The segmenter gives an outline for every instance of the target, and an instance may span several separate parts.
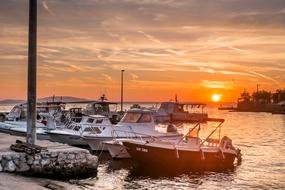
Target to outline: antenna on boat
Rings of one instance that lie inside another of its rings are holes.
[[[27,96],[28,94],[27,101],[27,131],[26,142],[29,144],[35,144],[36,142],[36,101],[37,103],[36,96],[36,82],[37,64],[36,60],[37,54],[37,0],[30,0],[29,3],[29,34],[28,55],[28,91]]]
[[[123,75],[125,70],[121,70],[121,112],[123,112]]]
[[[175,96],[175,102],[178,102],[178,98],[176,93]]]
[[[105,94],[101,94],[103,95],[98,99],[102,101],[101,102],[107,101],[109,99],[107,99]]]

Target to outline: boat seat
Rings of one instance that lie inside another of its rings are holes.
[[[186,142],[191,145],[197,145],[197,146],[201,144],[202,142],[202,140],[198,137],[193,137],[189,136],[186,138]]]
[[[220,143],[219,140],[220,139],[216,139],[210,138],[205,141],[209,144],[207,145],[210,146],[218,147]]]

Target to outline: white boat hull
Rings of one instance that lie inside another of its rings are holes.
[[[9,133],[10,135],[17,136],[25,136],[27,135],[26,131],[15,130],[11,129]],[[48,134],[47,133],[37,132],[36,135],[37,135],[37,139],[40,140],[50,140],[50,138]]]
[[[122,159],[123,158],[131,158],[131,157],[127,151],[126,149],[121,142],[117,141],[107,141],[103,143],[107,148],[112,158]]]
[[[49,133],[49,134],[51,141],[57,142],[70,145],[75,146],[88,146],[88,143],[78,135],[61,134],[52,133]]]
[[[109,141],[113,139],[112,137],[97,137],[99,138],[94,137],[90,138],[86,137],[83,137],[83,138],[88,144],[92,151],[108,151],[107,147],[102,143],[105,141]]]

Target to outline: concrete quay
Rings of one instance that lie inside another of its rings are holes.
[[[90,154],[88,150],[82,149],[59,143],[52,142],[43,140],[38,140],[36,144],[43,147],[47,147],[47,150],[42,152],[31,155],[25,153],[17,152],[10,150],[10,145],[15,143],[17,139],[25,142],[25,138],[21,137],[8,135],[9,134],[0,133],[0,172],[10,172],[21,173],[46,177],[55,177],[72,178],[74,177],[79,178],[83,176],[88,176],[88,174],[93,174],[97,172],[98,162],[98,157]]]

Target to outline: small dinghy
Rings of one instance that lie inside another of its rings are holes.
[[[151,140],[144,141],[135,139],[130,139],[123,141],[123,144],[132,158],[145,168],[149,167],[153,168],[155,167],[164,169],[168,168],[174,171],[219,171],[231,168],[233,168],[235,159],[241,162],[241,155],[240,150],[235,148],[232,144],[232,140],[225,136],[221,139],[212,139],[210,138],[218,129],[220,138],[221,125],[225,121],[222,119],[215,119],[220,122],[217,127],[210,133],[207,138],[203,140],[199,138],[200,123],[198,123],[182,138],[178,142],[164,141],[155,138]],[[196,136],[191,135],[196,129]]]

